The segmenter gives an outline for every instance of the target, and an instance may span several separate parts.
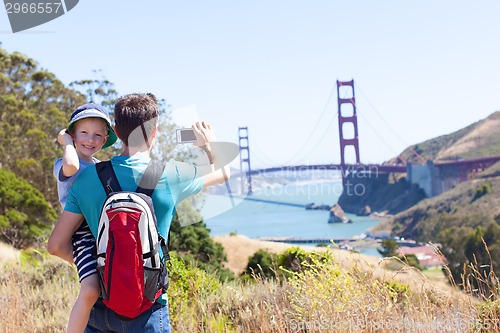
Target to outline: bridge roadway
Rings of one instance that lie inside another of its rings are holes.
[[[277,201],[275,200],[261,199],[249,196],[245,197],[244,196],[244,200],[259,202],[266,203],[282,205],[296,207],[302,208],[306,208],[306,206],[307,205],[303,204],[294,203]]]
[[[318,170],[334,170],[341,171],[342,169],[341,164],[322,164],[318,165],[306,165],[286,166],[274,167],[259,169],[252,170],[246,174],[255,175],[266,173],[284,171],[295,171]],[[406,165],[389,165],[367,164],[346,164],[346,170],[360,172],[364,171],[369,172],[396,173],[401,173],[406,172]]]
[[[341,171],[343,167],[339,164],[320,164],[318,165],[297,165],[273,167],[252,170],[246,173],[248,175],[256,175],[266,173],[284,171],[295,171],[318,170],[334,170]],[[389,173],[403,173],[407,172],[407,166],[400,164],[389,165],[375,164],[345,164],[345,170],[350,172],[354,171],[358,172]],[[500,156],[493,156],[488,157],[464,160],[465,159],[457,160],[451,160],[434,162],[434,165],[439,167],[452,166],[478,166],[484,169],[499,161],[500,161]]]

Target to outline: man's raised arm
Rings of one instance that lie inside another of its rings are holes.
[[[224,158],[225,151],[223,145],[217,145],[215,134],[210,124],[205,122],[197,122],[192,126],[197,140],[194,144],[204,151],[207,155],[210,162],[209,166],[200,167],[203,175],[203,188],[213,185],[224,183],[226,181],[230,179],[230,169],[227,163],[227,158]]]

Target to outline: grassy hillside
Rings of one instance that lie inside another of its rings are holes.
[[[472,229],[486,225],[493,221],[500,222],[500,162],[468,181],[460,184],[454,188],[436,197],[426,199],[406,210],[401,212],[384,224],[377,227],[378,230],[390,230],[397,235],[422,241],[437,241],[439,232],[449,227],[467,227]],[[428,140],[406,149],[402,154],[405,159],[416,163],[420,163],[412,152],[412,148],[418,152],[422,157],[436,161],[451,159],[467,159],[500,155],[500,110],[484,119],[453,133]]]
[[[278,333],[293,332],[446,332],[463,331],[459,327],[466,327],[475,332],[476,328],[497,323],[500,306],[495,302],[478,300],[467,293],[459,292],[448,287],[436,285],[419,272],[397,261],[387,259],[374,263],[364,261],[361,256],[340,250],[343,255],[312,262],[286,280],[266,280],[260,279],[241,281],[221,282],[214,276],[194,267],[187,267],[175,254],[169,264],[171,283],[169,289],[169,304],[173,332],[274,332]],[[0,332],[64,332],[68,313],[78,290],[78,282],[73,268],[60,260],[46,256],[41,252],[34,252],[35,257],[23,256],[21,262],[0,266],[0,305],[4,310],[0,319]]]
[[[400,154],[407,162],[419,164],[423,163],[422,159],[435,161],[477,158],[500,155],[500,110],[484,119],[453,133],[431,139],[407,148]],[[368,205],[373,211],[396,214],[413,206],[426,196],[421,191],[402,179],[391,181],[383,175],[376,175],[376,177],[367,178],[359,177],[351,177],[350,181],[353,185],[364,189],[362,194],[343,192],[339,200],[339,204],[346,212],[355,214]],[[403,217],[398,217],[394,231],[401,233],[405,236],[413,238],[420,236],[418,228],[412,226],[418,224],[421,219],[433,214],[435,210],[431,209],[425,215],[414,209],[410,209]],[[399,162],[399,158],[396,157],[387,162],[391,164]],[[421,157],[416,156],[416,151]],[[411,218],[406,217],[410,214]]]
[[[415,151],[426,160],[431,160],[436,161],[441,160],[460,159],[458,158],[469,159],[490,156],[500,155],[500,131],[497,130],[500,128],[500,110],[484,119],[455,132],[434,138],[412,146],[404,150],[401,155],[407,161],[413,163],[419,163],[423,162],[416,157],[413,151]],[[393,158],[390,162],[395,162],[397,158]]]
[[[437,242],[439,233],[443,230],[452,226],[473,228],[486,225],[491,222],[500,221],[500,176],[495,176],[500,166],[496,165],[492,169],[482,174],[478,178],[459,184],[454,188],[436,197],[423,200],[414,206],[396,215],[385,223],[394,233],[403,237],[415,239],[425,242]],[[478,198],[481,188],[488,188],[487,192]]]

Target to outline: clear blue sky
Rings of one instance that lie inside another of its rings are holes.
[[[391,1],[345,1],[323,0],[249,1],[81,0],[75,8],[60,18],[22,33],[12,34],[5,11],[0,9],[0,39],[3,48],[28,54],[65,83],[94,77],[92,70],[101,69],[108,80],[114,82],[119,93],[152,92],[177,108],[195,104],[200,117],[214,124],[220,140],[237,142],[237,126],[249,126],[252,163],[255,167],[295,163],[339,163],[339,151],[336,94],[327,102],[336,80],[355,80],[362,162],[382,162],[398,154],[408,145],[455,131],[487,116],[500,108],[500,2],[491,0],[477,2],[457,0]]]

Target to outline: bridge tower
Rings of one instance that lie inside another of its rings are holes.
[[[354,148],[355,158],[355,164],[360,164],[357,118],[354,88],[354,80],[348,81],[341,81],[337,80],[338,111],[339,132],[340,140],[341,168],[343,184],[345,187],[346,183],[346,177],[348,173],[347,164],[345,158],[345,153],[346,147],[352,146]],[[349,127],[349,125],[354,136],[346,137],[346,135],[344,126]]]
[[[240,161],[241,188],[242,192],[245,187],[245,182],[244,177],[246,173],[247,180],[247,192],[249,195],[253,193],[252,189],[251,174],[250,155],[248,135],[248,127],[239,127],[238,130],[239,141]]]

